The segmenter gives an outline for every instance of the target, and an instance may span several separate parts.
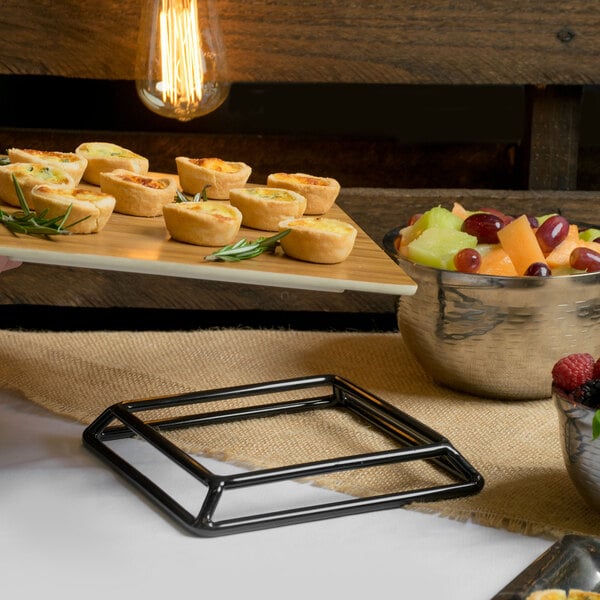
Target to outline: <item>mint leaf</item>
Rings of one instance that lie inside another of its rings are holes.
[[[600,436],[600,410],[597,410],[594,415],[592,423],[592,439],[595,439],[594,440]]]

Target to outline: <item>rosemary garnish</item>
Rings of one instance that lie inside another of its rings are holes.
[[[196,202],[207,201],[207,189],[211,185],[205,185],[201,192],[196,193],[191,199],[184,195],[180,190],[176,190],[175,202],[179,203],[190,202]]]
[[[266,251],[274,252],[279,240],[288,234],[291,230],[287,229],[269,237],[259,237],[254,242],[250,242],[244,238],[233,244],[225,246],[222,248],[205,257],[205,260],[212,261],[216,261],[235,262],[256,257]]]
[[[87,216],[67,226],[65,224],[71,213],[72,205],[69,205],[65,213],[50,219],[46,218],[47,210],[41,212],[39,215],[29,209],[22,190],[14,174],[13,173],[12,177],[21,210],[9,213],[0,209],[0,224],[4,225],[11,233],[45,237],[56,235],[62,235],[71,233],[68,228],[88,218]]]

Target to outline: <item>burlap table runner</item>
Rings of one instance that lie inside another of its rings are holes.
[[[587,507],[571,483],[563,466],[556,413],[551,400],[515,402],[476,398],[447,390],[431,381],[411,356],[398,333],[326,332],[230,329],[181,332],[76,332],[72,333],[1,331],[0,374],[2,385],[57,414],[84,423],[89,423],[108,405],[121,401],[326,373],[338,374],[365,388],[443,434],[486,478],[483,492],[467,498],[411,505],[411,509],[434,512],[448,517],[527,534],[558,537],[566,533],[600,534],[600,515]],[[260,419],[259,429],[247,429],[243,422],[205,432],[200,438],[183,440],[196,451],[251,466],[277,466],[305,458],[317,446],[343,453],[364,451],[364,444],[370,444],[369,433],[356,433],[348,422],[335,415],[323,425],[297,417]],[[385,477],[370,471],[359,477],[328,480],[325,485],[348,493],[370,495],[388,490]]]

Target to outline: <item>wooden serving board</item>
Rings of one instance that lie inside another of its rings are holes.
[[[334,206],[327,215],[353,224],[359,230],[352,253],[344,262],[332,265],[314,264],[289,258],[278,248],[276,253],[264,253],[258,257],[234,263],[206,261],[204,257],[217,249],[180,243],[170,238],[162,217],[148,218],[113,213],[106,227],[100,233],[53,236],[49,239],[23,235],[14,236],[4,227],[0,227],[0,254],[25,262],[198,279],[237,283],[323,291],[340,292],[347,290],[396,295],[409,295],[415,293],[416,285],[402,269],[338,206]],[[242,228],[238,237],[253,240],[261,236],[270,236],[274,233]]]

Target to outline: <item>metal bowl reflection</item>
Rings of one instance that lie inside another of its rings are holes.
[[[454,389],[483,397],[505,399],[520,399],[549,398],[551,394],[550,375],[553,364],[561,357],[573,352],[588,352],[595,356],[600,355],[600,273],[550,277],[508,277],[467,274],[436,269],[412,263],[398,254],[394,244],[399,229],[394,229],[384,237],[384,249],[418,285],[415,295],[400,297],[397,314],[399,329],[407,346],[425,370],[439,383]]]
[[[595,440],[592,437],[592,423],[596,410],[571,401],[563,391],[553,386],[552,393],[553,398],[559,417],[559,429],[563,456],[566,469],[572,481],[582,498],[593,508],[600,510],[600,438]]]

